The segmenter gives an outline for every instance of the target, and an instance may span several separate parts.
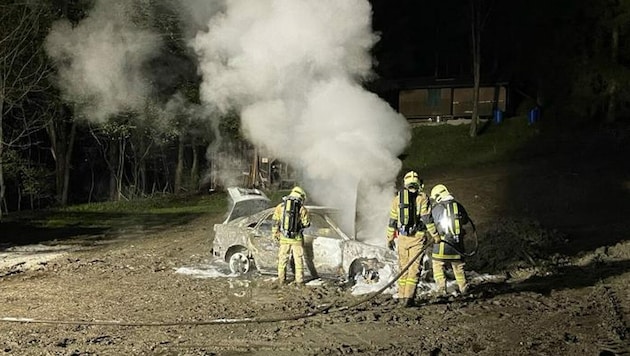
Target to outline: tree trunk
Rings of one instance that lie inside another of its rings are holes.
[[[59,118],[60,125],[64,131],[63,133],[64,139],[61,143],[63,146],[63,153],[58,150],[58,146],[55,141],[52,140],[57,138],[51,136],[51,141],[55,150],[56,176],[56,191],[59,201],[62,206],[66,206],[68,202],[71,160],[76,133],[76,123],[73,116],[69,137],[67,137],[65,129],[66,127],[63,115]],[[62,7],[62,12],[67,19],[70,19],[69,14],[68,1],[63,1],[61,5]],[[50,125],[54,130],[54,118],[52,118]]]
[[[65,124],[62,117],[57,127],[54,116],[52,117],[47,127],[48,136],[51,142],[51,149],[55,165],[55,181],[56,195],[58,203],[63,206],[67,205],[69,190],[69,186],[70,168],[71,160],[76,133],[76,123],[73,121],[70,128],[70,133],[67,133]]]
[[[74,119],[71,125],[70,136],[66,147],[64,160],[63,181],[61,195],[61,202],[62,206],[66,206],[68,201],[69,189],[70,171],[71,161],[74,144],[76,133],[76,123]]]
[[[163,147],[161,150],[162,153],[159,159],[159,163],[162,165],[163,169],[160,171],[156,171],[155,176],[155,183],[156,181],[155,187],[163,192],[169,191],[169,187],[171,186],[171,180],[169,161],[164,157],[167,157]],[[163,179],[163,185],[161,182]]]
[[[616,121],[616,103],[618,86],[617,79],[614,74],[610,76],[608,87],[607,90],[608,98],[608,102],[605,123],[612,123]],[[618,65],[619,35],[619,27],[617,25],[613,27],[611,35],[611,61],[615,69]]]
[[[21,187],[18,184],[16,188],[17,196],[17,205],[16,209],[19,213],[21,211],[22,193]]]
[[[477,135],[479,119],[478,108],[479,97],[480,77],[481,49],[480,41],[481,39],[481,13],[480,4],[478,7],[475,0],[471,0],[471,16],[472,14],[471,29],[472,55],[473,59],[473,76],[474,80],[473,97],[473,106],[470,129],[469,133],[470,137],[476,137]]]
[[[192,164],[190,174],[190,183],[191,189],[195,190],[195,191],[199,189],[199,147],[195,144],[195,140],[193,138],[192,147]]]
[[[147,193],[147,167],[146,158],[143,156],[138,164],[139,166],[137,170],[137,174],[136,181],[137,181],[136,188],[138,194],[143,195]],[[144,138],[143,141],[144,143]]]
[[[92,164],[90,164],[90,172],[91,176],[89,194],[88,199],[88,203],[91,203],[95,184],[95,181],[94,168]]]
[[[110,162],[109,166],[110,172],[109,184],[110,190],[110,200],[114,201],[118,201],[117,180],[117,167],[118,159],[117,161],[118,146],[113,139],[108,146],[108,157],[109,155],[108,161]]]
[[[116,189],[117,193],[116,197],[116,201],[118,201],[124,196],[122,190],[123,186],[122,181],[123,183],[125,161],[126,149],[126,139],[122,138],[118,140],[119,145],[118,150],[117,170],[116,179]]]
[[[0,72],[0,222],[4,214],[2,207],[5,202],[5,192],[6,190],[4,178],[3,163],[4,141],[3,125],[4,101],[4,87],[2,83],[2,75]]]
[[[59,140],[54,120],[50,120],[47,126],[47,131],[48,135],[51,145],[51,151],[52,157],[55,163],[55,196],[57,201],[61,203],[61,197],[63,188],[62,183],[62,178],[61,174],[62,170],[61,164],[59,159],[60,155],[60,151],[59,144],[63,144],[63,140]]]
[[[178,153],[177,164],[175,173],[174,182],[174,190],[175,194],[179,193],[182,187],[182,181],[184,162],[184,135],[183,133],[179,135]]]
[[[143,135],[141,138],[141,147],[140,151],[141,155],[136,179],[138,180],[137,188],[139,192],[143,195],[147,193],[147,178],[146,174],[147,170],[147,165],[146,158],[148,154],[151,145],[150,142],[147,146],[147,140]]]
[[[3,118],[4,120],[4,86],[2,78],[2,73],[0,73],[0,221],[2,221],[3,212],[2,207],[5,202],[4,199],[4,194],[6,190],[4,183],[4,165],[2,164],[4,155],[4,132],[2,128],[4,127]]]

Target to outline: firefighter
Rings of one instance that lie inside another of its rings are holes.
[[[445,264],[450,264],[456,279],[460,294],[466,294],[468,290],[468,285],[466,279],[464,270],[465,264],[463,256],[464,252],[463,239],[466,231],[463,227],[468,223],[474,226],[466,211],[462,205],[453,198],[446,186],[439,184],[431,190],[430,197],[432,205],[432,215],[439,235],[434,241],[432,253],[432,262],[433,276],[437,286],[437,291],[438,295],[446,295],[446,287]]]
[[[423,185],[416,171],[411,171],[404,175],[403,187],[392,201],[389,221],[386,234],[388,246],[392,251],[397,249],[399,266],[401,271],[409,262],[413,258],[428,247],[437,234],[431,215],[429,198],[423,191]],[[398,294],[400,306],[409,307],[414,306],[414,299],[419,278],[421,259],[419,256],[398,281]],[[427,232],[431,239],[426,236]]]
[[[278,240],[280,244],[278,256],[278,280],[280,284],[286,284],[286,270],[291,256],[293,257],[295,269],[295,283],[301,286],[304,282],[304,264],[303,259],[304,253],[303,230],[310,226],[310,219],[308,211],[304,205],[306,199],[306,195],[303,189],[299,186],[295,186],[288,196],[283,197],[283,201],[275,207],[273,217],[274,223],[272,229],[273,236]]]

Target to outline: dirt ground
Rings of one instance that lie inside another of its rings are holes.
[[[379,295],[353,308],[344,309],[369,295],[354,296],[346,286],[334,281],[298,288],[289,285],[278,289],[269,276],[200,278],[180,272],[183,267],[196,268],[209,265],[213,224],[221,217],[206,216],[186,225],[148,231],[141,229],[25,246],[2,245],[0,252],[0,353],[15,355],[331,355],[349,354],[388,355],[608,355],[628,353],[630,298],[630,244],[625,226],[628,222],[630,186],[627,163],[622,159],[594,160],[584,164],[569,164],[579,157],[566,156],[562,159],[542,157],[533,164],[514,163],[506,167],[485,167],[468,171],[432,173],[425,177],[426,186],[444,182],[467,208],[479,227],[479,253],[468,262],[469,270],[501,276],[497,281],[476,282],[471,295],[443,300],[419,297],[415,308],[399,308],[390,294]],[[605,201],[597,197],[604,187],[608,189]],[[316,312],[332,305],[325,313]]]

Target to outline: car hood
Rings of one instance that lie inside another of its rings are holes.
[[[257,189],[249,189],[237,187],[230,187],[227,189],[229,196],[229,202],[228,213],[223,223],[227,223],[238,218],[255,214],[270,207],[270,199],[261,191]]]

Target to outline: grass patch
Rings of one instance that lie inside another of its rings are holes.
[[[528,126],[526,117],[513,117],[505,120],[499,125],[489,122],[485,123],[480,134],[472,139],[469,135],[470,125],[451,125],[421,126],[413,129],[412,141],[403,155],[403,171],[414,169],[423,171],[448,168],[469,168],[481,165],[488,165],[526,158],[530,154],[535,155],[533,151],[528,153],[527,147],[539,137],[539,131],[536,127]]]
[[[0,242],[25,243],[31,243],[56,239],[60,240],[80,235],[102,235],[112,231],[131,229],[138,230],[166,227],[185,224],[196,218],[205,215],[217,216],[226,212],[227,201],[225,192],[209,195],[173,195],[128,201],[94,203],[77,205],[64,208],[13,213],[3,219],[2,226],[3,233],[0,237]]]
[[[160,214],[174,214],[172,213],[185,214],[214,213],[225,210],[225,196],[224,192],[211,195],[165,195],[163,196],[129,201],[109,202],[91,203],[72,206],[56,210],[59,212],[76,213],[74,212],[95,212],[139,213]]]

